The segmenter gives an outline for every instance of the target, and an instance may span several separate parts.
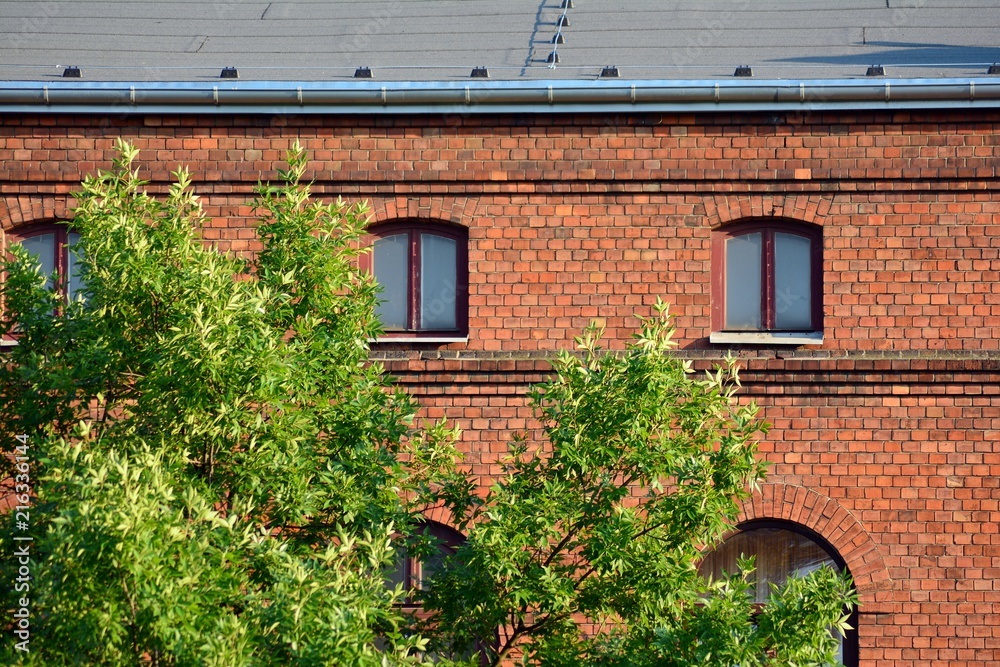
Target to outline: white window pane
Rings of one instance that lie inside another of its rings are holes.
[[[20,244],[28,253],[36,258],[40,267],[40,271],[43,275],[50,276],[55,271],[56,265],[55,259],[56,255],[56,237],[54,233],[48,233],[30,237],[21,241]],[[46,287],[51,288],[51,279],[46,283]]]
[[[421,317],[420,328],[425,329],[457,329],[456,304],[458,290],[457,277],[457,243],[454,239],[428,234],[421,234]]]
[[[386,330],[407,329],[407,296],[409,292],[408,269],[408,239],[406,234],[398,234],[377,239],[374,245],[373,258],[374,276],[383,289],[379,297],[380,302],[375,312]]]
[[[725,328],[729,330],[758,330],[762,329],[761,310],[761,262],[762,238],[760,233],[751,233],[727,239],[725,246],[726,262],[725,273]]]
[[[80,272],[79,259],[76,252],[68,251],[67,264],[67,294],[70,301],[75,300],[77,294],[82,290],[83,286],[82,278]],[[75,232],[69,232],[67,236],[69,246],[75,246],[79,241],[79,234]]]
[[[775,324],[778,329],[789,330],[812,331],[811,243],[809,239],[792,234],[775,233]]]

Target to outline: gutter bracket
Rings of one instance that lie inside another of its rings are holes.
[[[220,103],[219,98],[219,94],[218,88],[217,86],[213,86],[213,99],[216,106],[219,106]]]

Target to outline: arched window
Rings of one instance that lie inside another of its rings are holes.
[[[792,523],[772,521],[754,521],[741,525],[738,532],[728,538],[713,551],[706,555],[699,568],[702,575],[716,579],[721,578],[723,571],[734,573],[738,571],[738,558],[754,556],[755,560],[754,585],[754,601],[759,604],[766,604],[772,584],[781,586],[791,575],[804,576],[817,569],[826,566],[846,571],[846,564],[836,551],[821,537],[808,529]],[[845,666],[852,667],[858,664],[857,610],[850,622],[851,628],[842,640],[838,657]]]
[[[466,229],[420,221],[409,221],[376,226],[369,231],[374,237],[373,250],[369,258],[370,268],[382,289],[377,313],[387,336],[458,337],[467,335],[468,321],[468,241]]]
[[[742,333],[747,340],[802,343],[822,342],[822,241],[818,228],[776,220],[767,219],[750,221],[727,226],[714,234],[712,249],[713,281],[713,342],[739,342]]]
[[[42,275],[51,276],[48,286],[66,294],[70,300],[74,299],[83,287],[77,256],[69,249],[79,241],[79,235],[62,224],[41,224],[11,231],[8,236],[9,241],[20,245],[30,254],[37,258]],[[50,280],[53,275],[56,281],[54,286]]]

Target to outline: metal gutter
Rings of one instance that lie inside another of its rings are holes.
[[[1000,108],[1000,77],[926,79],[744,80],[489,81],[461,82],[294,82],[272,81],[223,82],[123,82],[45,81],[0,82],[0,112],[62,113],[169,114],[239,113],[260,114],[436,114],[609,112],[690,112],[855,110],[941,108]]]

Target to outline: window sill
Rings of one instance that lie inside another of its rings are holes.
[[[823,331],[813,332],[724,332],[712,332],[709,339],[712,344],[750,344],[773,345],[819,345],[823,343]]]
[[[374,339],[369,339],[368,343],[431,343],[436,344],[459,343],[468,343],[469,339],[468,336],[385,336]]]

